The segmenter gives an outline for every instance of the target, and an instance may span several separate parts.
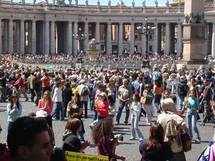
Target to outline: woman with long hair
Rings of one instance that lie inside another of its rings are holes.
[[[115,152],[116,144],[117,146],[118,142],[113,136],[113,119],[110,117],[108,117],[98,121],[93,129],[92,133],[92,137],[93,141],[97,146],[97,154],[100,155],[108,156],[110,161],[116,161],[117,159],[124,160],[125,160],[125,157],[116,155]]]
[[[139,149],[142,156],[142,157],[141,161],[166,161],[171,159],[172,158],[172,154],[170,146],[167,142],[164,142],[164,131],[163,127],[159,124],[155,123],[153,123],[149,130],[149,137],[147,141],[148,142],[141,142]]]
[[[7,109],[8,117],[7,122],[8,120],[8,131],[9,131],[14,121],[21,116],[22,112],[22,106],[19,101],[19,99],[17,93],[13,93],[10,97],[9,99],[9,103],[7,105]]]
[[[38,104],[38,108],[39,110],[47,112],[47,118],[46,116],[47,122],[51,128],[52,126],[52,118],[51,114],[53,109],[53,102],[51,96],[50,91],[46,90],[43,94],[42,98],[39,100]]]

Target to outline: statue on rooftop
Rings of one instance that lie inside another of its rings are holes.
[[[111,8],[111,0],[109,0],[108,3],[108,7]]]
[[[75,5],[78,6],[78,0],[75,0]]]
[[[86,6],[88,6],[88,0],[86,0],[85,3]]]
[[[158,6],[158,2],[159,1],[155,0],[155,5],[156,9]]]
[[[144,9],[146,6],[146,2],[147,1],[143,0],[142,5]]]
[[[135,1],[133,0],[132,2],[132,6],[134,9],[135,5]]]

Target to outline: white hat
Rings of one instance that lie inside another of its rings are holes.
[[[43,118],[48,116],[48,113],[46,111],[40,110],[36,112],[36,117],[43,117]]]

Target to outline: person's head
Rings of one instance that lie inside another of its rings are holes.
[[[133,94],[133,100],[137,102],[141,101],[140,100],[140,98],[139,94],[135,94],[134,96]]]
[[[43,99],[45,100],[49,100],[47,101],[51,100],[51,96],[50,91],[46,90],[43,94]]]
[[[161,109],[164,111],[168,111],[172,112],[177,113],[176,105],[172,98],[165,98],[167,99],[163,99],[161,102]]]
[[[151,90],[151,86],[148,84],[146,84],[144,89],[147,91],[150,91]]]
[[[105,92],[101,92],[99,95],[100,99],[103,101],[107,101],[107,94]]]
[[[98,144],[100,139],[103,137],[106,139],[111,139],[111,138],[113,131],[113,126],[114,128],[113,122],[113,118],[109,117],[106,118],[101,120],[99,120],[93,129],[92,134],[92,138],[94,143],[97,144]]]
[[[48,127],[46,121],[44,120],[39,119],[30,117],[23,117],[19,118],[13,123],[11,128],[8,133],[7,142],[11,157],[18,161],[49,161],[51,156],[53,152],[53,146],[51,143],[50,137],[48,131]]]
[[[189,97],[196,97],[196,93],[194,89],[193,89],[189,91]]]
[[[17,93],[12,93],[10,97],[9,102],[12,104],[17,103],[19,100]]]
[[[159,124],[157,123],[153,123],[149,130],[149,136],[148,141],[150,145],[157,146],[162,145],[164,141],[164,131],[163,127]]]
[[[64,151],[80,152],[81,148],[81,144],[80,139],[76,136],[71,134],[69,135],[68,135],[64,141],[62,148]]]
[[[166,98],[170,98],[171,96],[171,92],[169,90],[165,90],[164,93],[163,98],[164,96],[164,100]]]
[[[80,102],[80,96],[78,92],[75,92],[72,96],[72,100],[76,103]]]
[[[129,79],[123,79],[123,84],[124,86],[128,86],[129,81],[127,80]]]
[[[82,126],[81,121],[77,118],[72,118],[68,120],[66,124],[65,129],[70,131],[73,133],[71,134],[77,135],[81,130]]]

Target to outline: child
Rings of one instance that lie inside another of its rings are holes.
[[[99,120],[105,118],[109,115],[109,105],[106,93],[105,92],[102,92],[99,94],[99,98],[101,98],[97,101],[96,106],[97,104],[97,109],[96,109],[98,113],[98,118]]]
[[[138,127],[138,124],[141,110],[140,97],[138,94],[136,94],[133,96],[133,100],[131,104],[131,125],[132,131],[130,140],[132,140],[136,139],[136,134],[138,137],[139,141],[142,141],[143,140],[143,136],[141,132]]]

